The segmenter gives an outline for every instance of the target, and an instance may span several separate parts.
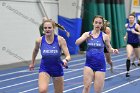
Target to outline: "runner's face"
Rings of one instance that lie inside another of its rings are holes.
[[[103,20],[100,18],[95,18],[94,21],[93,26],[94,24],[94,29],[96,30],[100,30],[103,25]]]
[[[135,18],[133,17],[135,16],[129,16],[129,21],[130,23],[134,23]]]
[[[45,35],[49,35],[48,36],[52,34],[54,29],[53,28],[52,23],[50,22],[45,22],[44,25],[44,29]]]

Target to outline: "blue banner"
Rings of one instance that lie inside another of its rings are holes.
[[[63,25],[65,29],[70,33],[70,37],[68,37],[66,36],[66,32],[62,31],[63,30],[58,29],[58,34],[63,37],[64,37],[67,43],[67,44],[70,54],[77,54],[79,50],[79,46],[75,45],[75,43],[76,39],[80,37],[81,31],[82,19],[80,18],[76,18],[72,19],[60,16],[58,16],[58,23],[62,25],[62,27]]]

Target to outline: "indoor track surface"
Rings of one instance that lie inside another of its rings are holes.
[[[114,73],[111,73],[110,71],[110,67],[107,63],[107,68],[105,82],[104,88],[102,93],[140,93],[140,67],[135,67],[131,66],[130,77],[128,78],[125,77],[126,69],[126,64],[125,66],[126,60],[126,53],[125,49],[119,49],[119,53],[120,52],[118,55],[112,54],[111,58],[112,57]],[[38,93],[38,74],[39,64],[36,64],[35,71],[29,72],[27,66],[25,66],[18,68],[13,68],[5,70],[1,70],[0,73],[0,93]],[[64,69],[64,93],[82,93],[83,85],[83,69],[85,61],[85,56],[84,54],[73,58],[72,59],[69,63],[68,62],[69,68],[68,69]],[[51,80],[49,85],[49,89],[48,93],[54,93],[53,85]],[[91,87],[90,93],[94,93],[94,91],[93,87],[94,81]],[[136,65],[138,61],[136,59]]]

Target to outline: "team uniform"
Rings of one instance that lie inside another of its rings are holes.
[[[105,33],[101,32],[100,32],[99,36],[96,38],[92,37],[88,39],[87,40],[87,48],[86,57],[86,61],[85,66],[91,67],[90,68],[94,71],[98,71],[105,72],[106,70],[106,64],[104,54],[104,47],[103,34]],[[91,31],[88,33],[91,34]]]
[[[104,53],[109,53],[109,52],[106,47],[105,45],[104,49]]]
[[[133,30],[137,31],[135,28],[136,24],[135,22],[133,26],[129,26],[131,25],[128,23],[126,28],[127,34],[127,44],[129,44],[134,48],[138,48],[140,43],[139,38],[137,34],[132,33]],[[127,71],[128,71],[130,70],[130,59],[127,59],[126,62],[126,67]],[[127,72],[126,75],[126,77],[129,77],[130,76],[129,73]],[[135,63],[131,64],[134,65],[134,64]],[[138,66],[140,65],[139,63]]]
[[[130,27],[130,26],[129,22],[128,25],[126,29],[127,31],[128,37],[127,44],[129,44],[133,46],[133,48],[138,48],[140,44],[139,37],[137,34],[132,33],[133,28],[136,32],[138,30],[135,29],[136,23],[134,23],[134,25]]]
[[[64,72],[63,71],[62,63],[63,63],[61,59],[61,51],[58,41],[58,36],[56,35],[54,35],[54,40],[52,44],[48,44],[45,39],[45,34],[42,38],[41,44],[40,48],[42,57],[40,67],[39,72],[47,72],[50,76],[54,77],[63,76]]]

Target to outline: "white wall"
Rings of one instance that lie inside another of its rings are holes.
[[[38,31],[39,25],[42,21],[42,15],[38,6],[38,2],[37,4],[36,0],[8,0],[10,1],[1,0],[0,3],[0,65],[26,61],[31,60],[32,51],[34,47],[35,41],[36,38],[39,37],[39,29]],[[47,12],[49,18],[51,18],[56,21],[57,21],[58,11],[58,2],[55,0],[51,0],[51,1],[46,0],[45,3],[45,8]],[[38,54],[37,59],[40,59],[40,54]],[[54,11],[56,12],[51,12]],[[51,2],[52,1],[52,4]]]
[[[82,0],[59,0],[59,15],[62,16],[69,18],[80,18],[81,14],[82,5],[81,7],[82,3]]]
[[[126,17],[127,18],[131,11],[131,4],[132,0],[123,0],[125,1],[125,5]]]

